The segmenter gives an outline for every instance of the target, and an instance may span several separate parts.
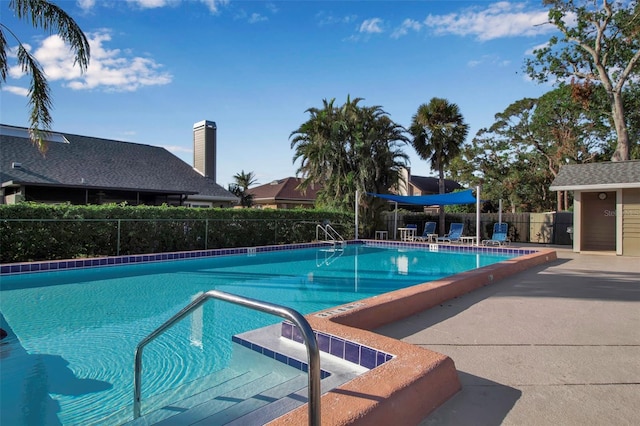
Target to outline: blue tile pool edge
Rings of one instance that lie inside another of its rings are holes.
[[[0,265],[0,276],[27,273],[47,272],[65,270],[99,267],[129,265],[139,263],[159,262],[234,255],[246,255],[250,256],[263,252],[291,250],[304,248],[325,247],[329,243],[323,242],[297,244],[205,250],[149,254],[114,256],[95,258],[75,259],[14,263]],[[436,251],[466,252],[496,254],[505,254],[519,256],[538,252],[534,249],[522,249],[506,247],[485,247],[416,243],[395,241],[371,240],[352,240],[345,243],[349,245],[362,244],[369,246],[421,248]]]
[[[91,258],[12,263],[0,265],[0,275],[7,275],[27,273],[46,272],[97,267],[120,266],[141,263],[160,262],[203,258],[236,255],[244,255],[251,256],[257,253],[300,249],[305,248],[324,247],[330,244],[325,242],[267,246],[203,250],[135,255],[109,256],[96,258]],[[358,240],[346,242],[348,244],[361,244]]]
[[[237,335],[232,336],[232,341],[243,346],[244,347],[257,352],[267,357],[285,364],[303,372],[308,372],[308,363],[289,356],[265,347],[242,338]],[[322,380],[332,375],[330,372],[321,369],[320,375]]]
[[[343,338],[314,330],[313,331],[317,341],[319,350],[368,369],[372,369],[379,366],[392,359],[393,355],[384,352],[379,350],[344,339]],[[283,321],[281,328],[281,334],[283,338],[289,339],[298,343],[304,343],[302,334],[297,326],[287,321]]]
[[[316,338],[319,350],[370,370],[379,366],[392,359],[394,356],[385,352],[332,335],[314,330],[313,332]],[[308,372],[308,363],[286,355],[252,342],[237,335],[233,335],[232,341],[256,352],[304,372]],[[281,324],[281,337],[302,344],[304,343],[303,337],[298,327],[294,324],[284,320]],[[321,379],[329,377],[332,373],[321,369]]]

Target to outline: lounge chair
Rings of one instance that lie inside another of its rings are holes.
[[[496,245],[501,246],[509,244],[508,235],[508,224],[503,222],[501,223],[495,223],[494,225],[492,238],[482,241],[482,245]]]
[[[436,228],[436,222],[426,222],[425,225],[424,230],[421,236],[417,236],[415,237],[415,241],[423,241],[423,242],[427,241],[431,242],[433,238],[438,236],[435,232]]]
[[[442,237],[437,238],[436,242],[462,242],[461,238],[463,233],[464,225],[463,223],[451,223],[449,232]]]

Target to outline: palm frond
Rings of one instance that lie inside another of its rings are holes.
[[[43,29],[52,33],[56,33],[65,41],[69,43],[71,47],[75,52],[75,57],[74,64],[77,63],[84,72],[87,68],[89,63],[90,53],[90,45],[84,33],[74,20],[63,10],[55,4],[42,0],[11,0],[10,7],[15,11],[16,15],[19,19],[28,18],[34,27]]]
[[[22,45],[18,45],[17,56],[18,62],[21,66],[23,71],[31,75],[31,83],[29,91],[29,104],[31,107],[30,120],[30,132],[32,141],[36,144],[41,152],[45,153],[47,149],[46,141],[46,137],[51,128],[52,118],[49,111],[52,105],[50,94],[50,89],[44,74],[38,63]]]

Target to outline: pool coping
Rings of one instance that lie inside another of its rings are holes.
[[[439,406],[460,390],[461,386],[453,360],[445,355],[378,334],[372,331],[383,325],[400,320],[521,271],[557,259],[556,252],[551,249],[525,249],[509,247],[486,247],[373,240],[353,240],[345,243],[385,247],[427,248],[432,251],[440,250],[479,253],[504,253],[518,255],[511,259],[442,279],[409,287],[314,313],[305,316],[316,334],[327,335],[387,354],[393,354],[392,358],[346,383],[323,394],[321,404],[322,423],[334,425],[383,424],[417,424]],[[253,255],[262,252],[327,246],[326,241],[300,244],[138,255],[6,264],[0,265],[0,276],[7,275],[126,265],[232,255]],[[308,409],[305,404],[267,423],[271,425],[295,425],[307,422]]]
[[[322,242],[282,245],[201,250],[147,254],[126,255],[89,258],[10,263],[0,264],[0,276],[27,273],[52,272],[66,270],[129,265],[144,263],[163,262],[235,255],[245,255],[250,256],[264,252],[282,251],[306,248],[325,247],[332,243]],[[402,247],[427,248],[434,251],[444,250],[452,252],[500,253],[523,255],[535,252],[538,250],[509,247],[499,247],[469,246],[453,244],[428,244],[417,242],[407,242],[376,240],[351,240],[344,243],[348,245],[365,245],[385,247]]]
[[[457,297],[522,271],[558,259],[554,249],[541,249],[515,258],[443,279],[421,284],[359,301],[362,305],[356,308],[323,316],[323,311],[305,316],[313,329],[394,354],[394,358],[341,386],[323,394],[321,401],[322,424],[332,425],[409,424],[418,424],[433,411],[461,389],[461,384],[453,360],[445,355],[378,334],[372,331],[383,325],[400,320],[438,305],[452,298]],[[307,420],[307,409],[304,405],[268,423],[272,426],[304,424]]]

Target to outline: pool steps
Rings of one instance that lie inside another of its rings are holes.
[[[166,425],[217,424],[242,425],[251,424],[260,424],[278,417],[305,403],[307,399],[308,375],[301,369],[288,368],[280,357],[263,356],[264,350],[283,355],[288,359],[301,361],[306,359],[306,348],[289,338],[281,337],[283,324],[276,324],[234,336],[237,344],[238,339],[254,344],[252,348],[238,344],[234,351],[234,358],[237,350],[243,357],[251,357],[262,363],[268,363],[268,370],[281,372],[275,375],[261,374],[253,371],[245,372],[237,372],[242,364],[247,364],[244,360],[232,371],[227,372],[227,380],[206,390],[184,397],[178,395],[190,393],[182,389],[171,390],[164,394],[148,397],[146,406],[161,406],[145,414],[145,409],[143,404],[143,416],[125,424],[129,426],[154,425]],[[369,370],[360,366],[321,351],[321,364],[324,373],[321,385],[323,393],[339,386]],[[215,380],[218,384],[221,377],[200,379],[203,380]],[[291,371],[301,372],[290,377]]]

